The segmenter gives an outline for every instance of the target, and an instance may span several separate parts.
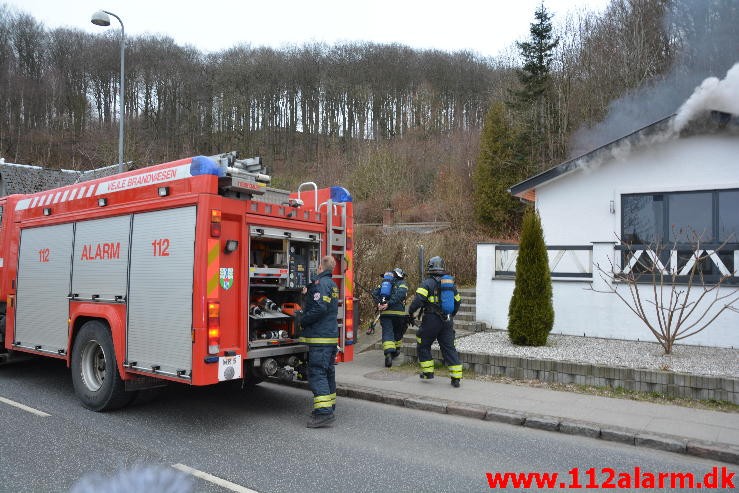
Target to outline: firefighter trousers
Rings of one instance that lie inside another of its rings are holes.
[[[380,315],[380,321],[382,329],[382,337],[384,354],[392,354],[400,350],[402,346],[402,340],[407,328],[407,316],[388,315],[384,316]]]
[[[450,377],[460,379],[462,378],[462,365],[457,351],[454,345],[455,334],[452,320],[442,320],[441,317],[435,314],[427,313],[424,316],[417,334],[417,351],[418,359],[421,370],[424,374],[433,374],[434,370],[434,363],[431,348],[434,341],[438,341],[444,361],[448,369]]]
[[[314,395],[313,404],[313,414],[320,415],[332,414],[336,403],[335,361],[337,353],[337,347],[334,345],[309,345],[308,368],[308,380],[309,386]]]

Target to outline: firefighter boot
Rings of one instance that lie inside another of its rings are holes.
[[[460,380],[461,379],[452,377],[451,380],[451,385],[456,388],[459,388],[460,386]]]
[[[309,421],[307,423],[307,428],[314,428],[329,427],[336,420],[335,416],[332,412],[331,414],[312,414]]]
[[[392,359],[393,361],[392,353],[386,353],[385,356],[385,367],[389,367],[388,368],[392,366]]]
[[[423,380],[429,380],[434,378],[434,373],[432,372],[423,372],[418,376]]]

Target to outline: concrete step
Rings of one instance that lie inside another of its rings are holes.
[[[481,332],[486,330],[486,324],[483,322],[474,320],[470,321],[464,320],[459,320],[455,318],[454,326],[455,330],[458,330],[472,332]]]
[[[464,312],[460,310],[455,317],[455,322],[468,321],[474,321],[476,320],[474,312]]]
[[[476,288],[458,288],[458,292],[461,296],[475,298],[476,296]]]
[[[486,323],[474,320],[464,320],[460,319],[458,314],[454,321],[454,329],[458,332],[467,332],[471,333],[485,331],[486,329]],[[406,337],[411,337],[415,341],[416,332],[419,328],[412,326],[407,329]]]

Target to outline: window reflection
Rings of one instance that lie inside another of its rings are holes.
[[[668,208],[669,237],[671,242],[694,243],[697,239],[703,242],[714,240],[712,221],[713,212],[711,192],[694,192],[690,193],[677,193],[668,195],[669,201]]]
[[[633,195],[622,197],[622,211],[623,216],[622,227],[622,240],[631,244],[642,244],[662,241],[663,219],[663,204],[662,195]]]
[[[718,242],[724,242],[739,243],[739,190],[731,190],[727,191],[718,191]]]

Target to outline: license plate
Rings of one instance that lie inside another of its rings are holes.
[[[219,381],[223,381],[237,379],[242,377],[242,360],[240,355],[235,356],[227,356],[219,357],[218,376]]]

